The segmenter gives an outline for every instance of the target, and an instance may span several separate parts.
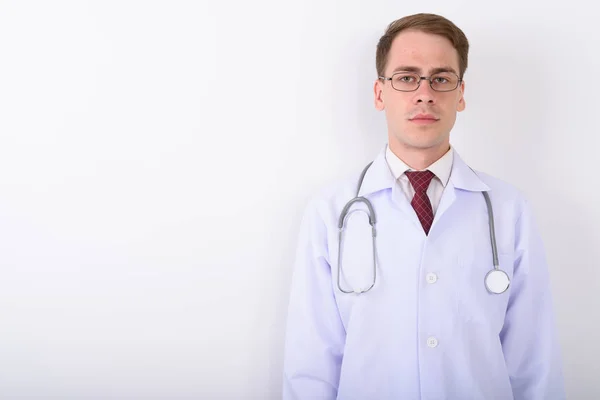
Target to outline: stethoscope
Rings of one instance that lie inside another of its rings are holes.
[[[355,197],[346,204],[340,214],[338,226],[339,230],[338,247],[338,267],[337,282],[338,288],[341,292],[349,294],[358,294],[365,293],[371,290],[375,284],[376,280],[376,226],[376,217],[373,206],[369,200],[364,197],[358,196],[365,175],[372,162],[365,167],[360,176]],[[365,289],[347,291],[341,288],[340,277],[342,271],[341,262],[344,225],[347,216],[353,212],[364,212],[367,214],[372,233],[373,249],[373,280],[371,285]],[[508,274],[499,268],[498,255],[495,236],[494,219],[491,201],[487,192],[483,191],[482,193],[485,199],[487,208],[490,231],[490,236],[493,258],[493,264],[494,268],[487,273],[484,279],[485,286],[489,293],[496,294],[501,294],[505,292],[510,285],[510,280]],[[355,203],[364,203],[369,211],[367,212],[362,209],[356,209],[349,212],[350,207]]]

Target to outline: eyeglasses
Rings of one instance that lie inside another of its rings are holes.
[[[430,77],[423,77],[415,73],[407,72],[398,72],[387,78],[382,76],[378,77],[385,81],[390,81],[393,88],[398,91],[407,92],[416,91],[420,86],[422,80],[428,80],[432,90],[440,92],[447,92],[455,90],[459,85],[462,80],[454,72],[443,72],[431,75]]]

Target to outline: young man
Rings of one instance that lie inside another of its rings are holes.
[[[468,42],[463,32],[450,21],[438,15],[417,14],[392,22],[378,44],[376,59],[378,77],[374,85],[375,108],[385,112],[388,129],[388,144],[366,170],[318,194],[308,205],[302,224],[290,298],[284,366],[283,399],[348,399],[375,400],[398,399],[565,399],[548,270],[543,248],[528,201],[513,186],[468,167],[449,143],[457,112],[465,109],[463,76],[467,67]]]

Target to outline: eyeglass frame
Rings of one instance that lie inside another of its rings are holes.
[[[383,80],[392,82],[393,76],[399,74],[410,74],[418,77],[419,79],[418,83],[416,88],[411,90],[404,90],[396,89],[392,83],[391,84],[392,88],[397,91],[404,92],[413,92],[419,89],[422,81],[426,79],[429,83],[431,89],[437,92],[445,93],[453,91],[457,89],[463,81],[463,79],[459,77],[456,73],[449,71],[438,72],[429,76],[429,77],[424,76],[420,76],[420,74],[410,71],[398,71],[393,73],[391,77],[378,76],[378,78]],[[433,88],[431,78],[436,75],[441,73],[449,73],[454,74],[458,78],[456,87],[450,90],[437,90]]]

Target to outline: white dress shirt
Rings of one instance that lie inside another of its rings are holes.
[[[451,173],[453,161],[453,152],[451,147],[443,156],[424,170],[430,170],[435,176],[432,180],[428,188],[427,193],[431,203],[434,216],[436,212],[444,190],[448,182]],[[386,150],[385,157],[388,165],[393,175],[399,184],[402,190],[410,203],[413,199],[415,192],[405,172],[414,170],[408,166],[386,146]]]

